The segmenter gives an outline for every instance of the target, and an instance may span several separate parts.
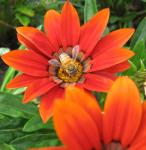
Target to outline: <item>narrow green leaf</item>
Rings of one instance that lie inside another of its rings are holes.
[[[90,17],[92,17],[96,14],[97,10],[96,0],[85,0],[84,14],[84,22],[86,22],[92,18]]]
[[[23,131],[28,132],[32,132],[36,131],[40,129],[46,129],[50,130],[51,127],[52,129],[51,124],[52,122],[49,121],[48,123],[44,124],[41,119],[39,114],[33,117],[27,122],[26,123],[24,126]]]
[[[129,69],[122,73],[120,74],[123,75],[127,75],[125,76],[129,75],[127,76],[133,76],[133,73],[134,75],[137,71],[137,68],[135,64],[131,61],[129,59],[129,62],[131,66]]]
[[[13,68],[9,67],[4,76],[3,82],[2,83],[0,89],[1,92],[5,91],[5,88],[8,82],[15,76],[15,72],[16,72]]]
[[[145,71],[146,67],[146,65],[141,59],[140,64],[140,69],[138,70],[142,71]]]
[[[142,39],[143,39],[145,43],[146,39],[146,17],[144,17],[144,18],[140,23],[138,26],[138,27],[135,33],[133,38],[132,39],[130,46],[133,50],[133,47]]]
[[[4,144],[0,144],[0,150],[17,150],[15,148],[10,145],[3,143]]]

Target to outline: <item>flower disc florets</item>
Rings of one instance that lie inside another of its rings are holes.
[[[62,82],[62,86],[65,86],[69,84],[74,84],[78,83],[83,82],[84,78],[83,77],[83,73],[87,71],[90,67],[89,61],[83,61],[83,58],[84,54],[80,52],[79,51],[79,46],[76,46],[72,48],[67,48],[67,50],[66,51],[62,51],[59,53],[55,54],[56,59],[52,59],[49,61],[50,65],[49,72],[52,76],[55,82],[59,83]]]
[[[83,68],[82,63],[81,65],[78,61],[70,60],[70,62],[66,63],[63,67],[63,64],[58,70],[58,74],[57,74],[59,78],[63,81],[67,83],[72,83],[77,82],[80,78],[83,72]]]

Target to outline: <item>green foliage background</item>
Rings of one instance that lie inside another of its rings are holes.
[[[18,72],[12,68],[8,68],[4,65],[1,60],[0,65],[1,65],[0,72],[1,77],[0,98],[0,150],[25,150],[31,147],[42,147],[61,144],[57,137],[53,127],[52,119],[47,124],[43,124],[39,116],[36,101],[25,105],[21,103],[22,98],[22,94],[25,89],[9,90],[5,88],[6,85]],[[146,12],[146,0],[71,0],[74,5],[77,9],[79,13],[81,19],[81,23],[87,22],[97,11],[103,8],[109,7],[111,11],[111,14],[108,26],[105,34],[113,30],[126,27],[135,27],[136,31],[133,37],[126,46],[134,51],[136,55],[130,61],[132,67],[127,71],[119,75],[128,75],[134,79],[138,86],[141,92],[142,97],[144,98],[144,89],[143,84],[146,79]],[[42,28],[43,21],[43,17],[45,13],[48,9],[55,9],[60,12],[64,1],[62,0],[0,0],[0,56],[9,50],[18,48],[18,43],[16,38],[16,34],[15,27],[20,26],[33,26],[37,27]],[[99,93],[94,93],[98,98],[102,108],[104,103],[105,98],[105,94]],[[23,48],[21,45],[20,49]]]

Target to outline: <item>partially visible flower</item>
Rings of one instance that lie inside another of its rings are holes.
[[[129,66],[128,62],[127,60],[133,56],[133,52],[121,47],[127,42],[132,35],[134,31],[132,28],[116,30],[103,37],[102,36],[107,24],[109,17],[109,9],[105,9],[100,11],[88,22],[84,25],[80,27],[80,23],[78,15],[75,9],[68,0],[64,5],[61,14],[53,10],[49,10],[45,15],[44,24],[45,33],[44,33],[33,27],[17,27],[17,33],[19,42],[27,47],[28,50],[15,50],[2,56],[2,60],[7,64],[24,73],[15,78],[8,84],[7,88],[14,88],[27,87],[24,97],[23,102],[26,103],[39,96],[42,96],[39,110],[44,123],[52,116],[54,105],[54,99],[63,95],[64,93],[64,87],[71,85],[76,85],[91,91],[98,91],[107,92],[112,84],[116,73],[126,70]]]
[[[145,143],[146,136],[146,103],[141,102],[140,94],[135,84],[130,78],[126,77],[119,77],[114,83],[109,92],[107,96],[104,108],[104,113],[102,113],[98,104],[95,98],[87,93],[81,89],[74,87],[68,87],[66,91],[65,98],[60,101],[56,101],[54,112],[54,125],[59,138],[62,142],[64,146],[56,147],[49,147],[45,149],[41,148],[38,149],[36,148],[30,150],[146,150],[146,141]]]

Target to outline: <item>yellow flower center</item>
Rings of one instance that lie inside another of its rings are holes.
[[[67,62],[63,63],[61,63],[61,65],[59,69],[58,70],[58,77],[66,83],[72,83],[77,82],[80,78],[80,77],[82,74],[83,68],[82,64],[77,61],[76,61],[72,59],[68,60]]]

